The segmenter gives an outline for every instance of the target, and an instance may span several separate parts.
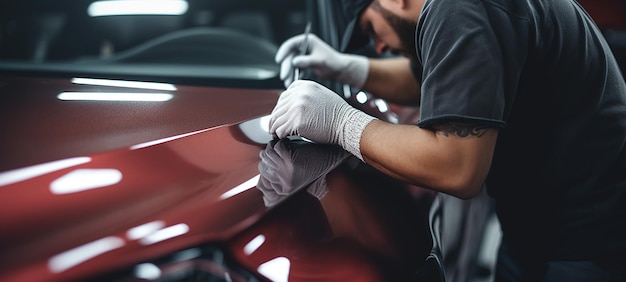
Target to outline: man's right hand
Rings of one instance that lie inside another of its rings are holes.
[[[369,62],[367,57],[363,56],[339,53],[314,34],[309,34],[306,54],[300,54],[298,53],[305,36],[302,34],[289,39],[282,44],[276,54],[275,59],[277,63],[281,64],[280,78],[284,81],[286,88],[294,81],[294,68],[309,69],[313,71],[315,75],[322,79],[328,79],[347,84],[359,89],[363,86],[367,78],[369,70]]]

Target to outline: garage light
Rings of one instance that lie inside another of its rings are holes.
[[[150,102],[163,102],[171,100],[174,96],[172,94],[160,93],[129,93],[107,92],[63,92],[56,97],[60,100],[67,101],[127,101]]]
[[[88,8],[88,15],[92,17],[125,15],[181,15],[187,12],[188,8],[188,4],[187,1],[181,0],[111,0],[109,1],[97,1],[92,3]]]

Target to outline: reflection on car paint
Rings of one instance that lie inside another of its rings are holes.
[[[64,92],[57,95],[57,99],[64,101],[110,101],[133,102],[166,102],[174,98],[174,95],[166,93],[135,93],[113,92]]]
[[[222,194],[219,198],[220,200],[224,200],[234,196],[247,190],[251,189],[255,187],[259,181],[260,175],[256,175],[250,179],[234,187]]]
[[[266,277],[272,281],[277,282],[287,282],[289,277],[291,264],[290,260],[286,257],[278,257],[270,260],[261,264],[257,269],[258,272]]]
[[[246,244],[243,249],[243,253],[247,255],[250,255],[256,251],[265,241],[265,236],[261,234],[259,234],[259,235],[255,237]]]
[[[126,242],[123,238],[114,236],[109,236],[71,249],[55,255],[48,260],[48,267],[52,273],[58,273],[66,271],[78,265],[103,254],[125,246]],[[150,230],[142,229],[141,234],[138,233],[137,229],[127,232],[127,240],[138,240],[142,245],[150,245],[183,235],[189,231],[189,226],[185,224],[178,224],[163,228],[161,220],[150,224]],[[145,224],[143,227],[148,228]]]
[[[110,169],[98,168],[96,169],[77,169],[62,176],[51,182],[50,187],[51,192],[56,195],[61,195],[75,193],[93,189],[101,188],[114,185],[118,183],[122,180],[122,173],[116,169]]]
[[[269,132],[269,127],[270,115],[265,115],[265,116],[246,121],[237,125],[244,135],[252,141],[259,144],[266,144],[273,139]]]
[[[12,184],[23,181],[56,171],[83,164],[90,162],[92,158],[86,157],[78,157],[74,158],[71,158],[40,164],[22,168],[12,170],[0,173],[0,187]]]
[[[160,220],[156,220],[158,221],[154,221],[150,222],[134,227],[130,229],[126,232],[126,236],[131,240],[138,240],[149,235],[161,229],[165,226],[165,222],[164,222]]]
[[[130,150],[135,150],[153,146],[163,143],[169,142],[178,139],[197,134],[205,132],[211,129],[202,129],[204,130],[200,130],[183,134],[178,135],[160,139],[147,142],[130,146]]]
[[[105,253],[122,247],[125,245],[125,241],[118,237],[110,236],[76,247],[53,256],[48,261],[48,267],[52,273],[60,273]]]
[[[178,223],[180,224],[173,225],[159,230],[155,230],[154,232],[146,235],[138,240],[143,245],[151,245],[157,243],[177,237],[185,234],[189,232],[189,225],[182,223]]]
[[[108,86],[124,88],[146,89],[151,90],[176,91],[177,89],[173,84],[152,82],[135,81],[121,80],[105,79],[83,78],[72,78],[71,82],[75,84],[85,85],[104,86]]]
[[[261,161],[259,165],[260,178],[256,187],[262,192],[265,205],[271,207],[281,202],[301,189],[306,189],[312,195],[321,199],[327,192],[325,180],[325,175],[338,166],[351,155],[339,147],[330,145],[316,144],[301,140],[280,139],[268,143],[265,150],[260,153]]]

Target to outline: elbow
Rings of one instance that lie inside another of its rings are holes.
[[[447,170],[442,170],[443,173],[438,174],[439,183],[442,187],[441,191],[461,199],[467,200],[479,195],[482,191],[491,165],[490,159],[484,159],[484,161],[475,162],[477,161],[464,162],[465,165],[457,166],[449,166]]]
[[[464,200],[467,200],[473,198],[481,193],[484,186],[484,178],[478,177],[473,177],[454,177],[442,182],[443,185],[437,190]]]
[[[450,195],[454,196],[463,200],[468,200],[473,198],[478,195],[479,195],[482,190],[482,185],[478,186],[472,187],[464,187],[459,189],[451,190],[451,191]]]

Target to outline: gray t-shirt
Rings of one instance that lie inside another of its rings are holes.
[[[626,86],[618,65],[601,33],[583,9],[574,0],[428,0],[418,21],[416,42],[418,61],[412,66],[422,88],[420,127],[428,128],[437,123],[449,121],[465,121],[499,128],[499,134],[491,170],[486,183],[488,191],[495,199],[505,239],[522,256],[549,259],[589,259],[598,260],[612,256],[626,257]]]

